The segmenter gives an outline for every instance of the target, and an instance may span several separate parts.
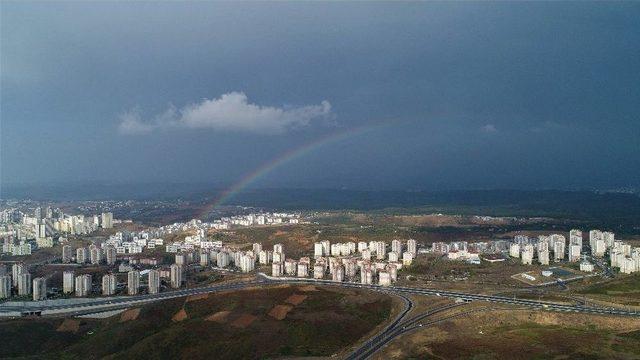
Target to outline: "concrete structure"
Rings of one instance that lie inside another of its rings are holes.
[[[136,295],[139,293],[140,281],[140,272],[136,270],[133,270],[128,272],[127,280],[127,286],[128,294],[131,295]]]
[[[509,248],[509,253],[510,257],[519,258],[520,256],[520,245],[517,243],[512,243]]]
[[[549,265],[550,260],[549,255],[549,250],[543,250],[538,252],[538,260],[541,265]]]
[[[116,261],[117,255],[117,251],[115,247],[111,246],[107,246],[106,248],[105,246],[105,253],[106,263],[109,265],[114,265]]]
[[[294,260],[290,259],[286,259],[284,263],[284,271],[286,275],[292,276],[296,276],[297,274],[297,262]]]
[[[46,299],[47,295],[47,291],[46,280],[47,279],[40,277],[33,279],[33,300],[36,301],[42,300]]]
[[[0,278],[0,299],[8,298],[11,297],[12,293],[12,285],[11,276],[9,275],[1,275]]]
[[[323,279],[324,277],[325,270],[325,266],[324,264],[316,263],[313,268],[313,278],[316,279]]]
[[[184,266],[187,264],[186,255],[183,253],[179,253],[175,255],[175,264],[182,266]]]
[[[183,278],[183,267],[177,264],[173,264],[170,269],[171,275],[171,287],[174,288],[180,288],[182,284]]]
[[[264,265],[266,265],[272,262],[273,257],[273,253],[271,251],[267,250],[263,250],[258,253],[259,258],[259,264]]]
[[[89,252],[87,248],[82,247],[77,249],[76,250],[76,263],[81,264],[82,264],[86,263],[89,259]]]
[[[569,252],[568,261],[572,262],[576,262],[580,260],[581,252],[581,245],[576,244],[573,244],[569,245]]]
[[[273,262],[272,265],[272,276],[277,277],[279,277],[283,275],[283,264],[279,262]]]
[[[323,244],[319,242],[315,242],[317,243],[314,243],[314,258],[317,259],[323,256],[324,255],[323,250]]]
[[[30,295],[32,287],[31,274],[27,272],[24,272],[19,275],[18,282],[18,295],[23,296]]]
[[[160,291],[160,274],[158,270],[150,270],[148,274],[148,292],[151,294],[158,294]]]
[[[27,267],[22,263],[16,263],[12,265],[12,276],[13,286],[17,288],[19,280],[21,274],[26,272],[27,271]]]
[[[407,251],[403,253],[402,262],[404,266],[409,266],[412,264],[413,258],[413,254]]]
[[[532,263],[534,253],[534,249],[532,245],[528,244],[523,247],[521,255],[522,264],[529,265],[533,264]]]
[[[402,254],[403,250],[402,242],[400,240],[396,239],[393,239],[391,243],[391,251],[396,253],[397,254]]]
[[[565,246],[566,246],[564,237],[560,238],[562,239],[557,239],[557,240],[553,242],[554,260],[556,261],[561,260],[565,258]]]
[[[70,245],[63,245],[62,250],[62,262],[65,263],[70,263],[72,259],[73,254],[72,249]]]
[[[584,261],[580,263],[580,271],[587,272],[593,272],[594,270],[594,265],[591,263]]]
[[[361,272],[361,283],[364,284],[369,284],[367,285],[373,284],[373,277],[374,275],[372,270],[370,269],[362,269]]]
[[[90,263],[93,265],[97,265],[101,263],[102,261],[102,254],[101,250],[97,247],[93,245],[90,249]]]
[[[297,276],[300,277],[308,277],[309,273],[309,264],[300,262],[297,266]]]
[[[75,277],[75,292],[76,296],[81,297],[85,297],[91,294],[92,288],[92,276],[88,274],[80,275]]]
[[[228,266],[230,263],[230,254],[224,251],[222,251],[217,254],[217,259],[216,261],[217,267],[223,268]]]
[[[73,293],[75,289],[75,275],[73,271],[64,271],[63,274],[63,293],[68,294]]]
[[[417,254],[417,245],[416,240],[412,239],[408,239],[407,242],[407,252],[413,254],[414,259]]]
[[[242,272],[247,273],[253,271],[255,268],[255,257],[252,253],[249,253],[245,254],[241,254],[240,259],[239,266]]]
[[[384,286],[390,286],[392,282],[389,272],[385,271],[381,271],[378,273],[379,281],[379,285]]]
[[[284,254],[284,249],[282,244],[274,244],[273,249],[274,254],[276,252]]]
[[[384,260],[386,257],[386,243],[383,241],[378,241],[375,246],[376,258],[379,260]]]
[[[333,273],[332,274],[332,280],[335,281],[340,282],[344,281],[345,271],[343,266],[341,265],[337,265],[334,269]]]
[[[209,254],[205,253],[200,253],[199,258],[201,267],[208,267],[210,262],[210,259]]]
[[[115,274],[107,274],[102,277],[102,284],[101,286],[103,295],[108,296],[114,295],[117,287],[117,278]]]
[[[101,214],[101,227],[105,229],[109,229],[113,227],[113,214],[110,212],[105,212]]]

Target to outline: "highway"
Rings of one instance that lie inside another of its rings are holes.
[[[502,296],[467,293],[435,289],[394,286],[385,287],[377,285],[366,285],[358,283],[342,282],[336,282],[329,280],[319,280],[304,278],[276,278],[260,273],[256,280],[237,283],[225,284],[171,291],[158,294],[148,294],[115,298],[111,297],[98,297],[88,302],[68,304],[54,304],[26,302],[26,306],[0,306],[0,316],[18,316],[31,313],[41,315],[64,316],[79,313],[85,314],[110,310],[122,309],[155,301],[227,290],[238,290],[243,288],[281,283],[298,284],[310,284],[367,289],[387,292],[398,295],[436,296],[467,301],[482,301],[523,306],[551,311],[623,316],[640,317],[639,312],[613,308],[606,308],[564,304],[528,299],[521,299]]]
[[[443,290],[424,288],[417,288],[393,286],[385,287],[378,285],[365,285],[358,283],[349,283],[345,282],[339,283],[328,280],[322,280],[295,278],[275,278],[260,274],[269,282],[281,282],[305,284],[317,284],[358,288],[363,288],[375,290],[383,289],[390,292],[408,294],[427,296],[436,296],[467,301],[484,301],[494,303],[498,303],[515,305],[552,311],[594,314],[640,317],[640,312],[624,310],[625,309],[592,307],[586,306],[563,304],[545,301],[526,299],[521,299],[502,296],[490,295],[467,293]]]
[[[43,303],[39,305],[33,303],[27,306],[18,306],[0,305],[0,317],[28,315],[73,316],[128,308],[146,303],[175,298],[216,292],[230,290],[238,290],[259,285],[263,281],[248,281],[244,282],[224,284],[205,287],[178,290],[155,294],[149,294],[121,297],[100,297],[88,302],[79,303],[49,304]]]
[[[389,326],[382,332],[369,340],[344,359],[348,360],[365,359],[369,357],[390,341],[411,329],[414,329],[422,325],[416,323],[427,317],[452,308],[462,305],[464,303],[456,303],[452,304],[449,304],[430,310],[411,319],[402,322],[396,321]]]

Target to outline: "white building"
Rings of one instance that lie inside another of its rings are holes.
[[[127,284],[128,294],[131,295],[136,295],[139,293],[140,281],[140,272],[136,270],[133,270],[128,272],[128,280]]]
[[[520,245],[517,243],[512,243],[511,245],[510,243],[509,254],[510,256],[515,258],[519,258],[520,256]]]
[[[63,274],[63,291],[65,294],[69,294],[74,292],[75,288],[75,275],[73,271],[64,271]]]
[[[150,270],[148,274],[148,290],[149,294],[158,294],[160,291],[160,272],[157,270]]]
[[[417,247],[416,240],[412,239],[408,239],[410,240],[407,240],[407,252],[408,252],[414,255],[412,256],[415,257],[417,253]]]
[[[92,288],[92,276],[88,274],[83,274],[85,275],[80,275],[75,278],[75,288],[76,296],[80,297],[84,297],[88,296],[91,292]]]
[[[31,293],[32,283],[31,278],[31,274],[27,272],[24,272],[19,275],[18,282],[18,295],[23,296],[30,295]]]
[[[0,278],[0,298],[2,299],[11,297],[12,293],[11,291],[12,287],[11,275],[1,275]]]
[[[47,295],[47,292],[46,279],[42,277],[38,277],[38,278],[33,279],[33,300],[36,301],[42,300],[46,299]]]
[[[180,288],[182,284],[183,278],[183,271],[182,266],[181,266],[177,264],[173,264],[170,268],[170,273],[171,287],[174,288]]]
[[[102,287],[101,285],[103,295],[108,296],[114,295],[117,287],[117,279],[115,274],[107,274],[102,277]]]

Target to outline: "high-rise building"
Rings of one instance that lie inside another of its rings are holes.
[[[1,275],[0,278],[0,298],[3,298],[2,299],[11,297],[11,293],[12,285],[11,276],[9,275]]]
[[[160,274],[158,270],[150,270],[148,274],[148,290],[150,294],[158,294],[160,291]]]
[[[75,288],[76,296],[80,297],[84,297],[88,296],[91,292],[92,288],[92,276],[88,274],[83,274],[85,275],[80,275],[76,277],[75,282]]]
[[[78,264],[82,264],[86,263],[89,259],[89,250],[86,248],[82,247],[77,249],[76,250],[76,261]]]
[[[136,295],[139,293],[140,279],[140,272],[136,270],[133,270],[128,272],[128,283],[127,281],[128,293],[130,295]]]
[[[46,299],[47,292],[46,279],[42,277],[38,277],[38,278],[33,279],[33,300],[36,301],[42,300]]]
[[[416,240],[412,239],[408,239],[407,242],[407,252],[408,252],[414,255],[413,256],[414,258],[417,254],[417,245]]]
[[[402,254],[402,243],[400,240],[396,239],[394,239],[393,241],[392,239],[391,247],[392,251],[396,253],[397,254]]]
[[[277,277],[282,276],[283,274],[283,264],[280,262],[273,262],[272,265],[272,276]]]
[[[31,293],[31,289],[32,285],[31,278],[31,274],[27,272],[24,272],[19,275],[18,282],[18,295],[23,296],[32,294]]]
[[[534,249],[532,245],[528,244],[526,245],[524,245],[524,246],[521,253],[521,258],[522,264],[531,265],[534,253]]]
[[[182,266],[186,265],[186,255],[183,253],[177,253],[175,256],[175,264]]]
[[[19,280],[21,274],[27,271],[27,270],[26,266],[22,263],[16,263],[12,265],[12,276],[13,286],[17,288]]]
[[[102,254],[101,250],[98,247],[94,246],[90,248],[90,261],[92,265],[96,265],[101,263],[102,261]]]
[[[174,288],[180,288],[182,284],[183,276],[183,271],[182,266],[181,266],[177,264],[172,264],[170,270],[171,268],[170,273],[171,287]]]
[[[383,241],[378,241],[376,244],[375,248],[376,254],[376,258],[379,260],[384,260],[386,257],[386,243]]]
[[[70,245],[64,245],[62,248],[62,262],[65,263],[70,263],[72,259],[73,253],[72,254],[72,249]]]
[[[569,259],[567,259],[571,262],[576,262],[580,259],[581,253],[581,245],[577,244],[570,244],[569,247]]]
[[[281,244],[274,244],[273,248],[273,252],[275,252],[284,253],[283,249],[283,245]],[[328,249],[327,250],[328,252]]]
[[[106,296],[114,295],[117,287],[117,278],[115,274],[107,274],[102,277],[102,294]]]
[[[200,256],[200,265],[203,267],[208,267],[210,262],[210,259],[208,253],[204,252],[201,252],[199,258]]]
[[[314,258],[317,259],[323,256],[323,247],[322,243],[318,242],[314,243]]]
[[[113,214],[110,212],[106,212],[101,214],[101,227],[104,229],[109,229],[113,227]]]
[[[46,224],[42,220],[38,222],[37,227],[37,237],[40,238],[45,238],[46,236]]]
[[[73,271],[64,271],[63,274],[63,292],[67,294],[72,293],[73,293],[75,288],[74,284],[75,276]]]
[[[223,268],[229,265],[230,261],[230,257],[229,253],[225,252],[226,251],[222,251],[217,254],[217,258],[216,263],[217,263],[217,267],[222,268]]]
[[[105,249],[106,257],[106,261],[108,265],[114,265],[116,261],[117,252],[114,246],[107,246]]]

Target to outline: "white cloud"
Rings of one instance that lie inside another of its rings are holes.
[[[321,104],[297,107],[278,107],[262,106],[249,103],[246,95],[241,92],[231,92],[214,99],[205,99],[198,103],[191,104],[179,109],[171,105],[165,112],[156,116],[151,121],[144,121],[137,110],[128,111],[120,115],[119,131],[126,134],[137,134],[148,133],[156,129],[167,128],[211,129],[217,131],[227,131],[250,132],[266,134],[279,134],[293,128],[307,126],[314,120],[332,117],[331,106],[328,101],[322,101]]]
[[[481,131],[482,131],[486,133],[495,133],[498,131],[494,124],[487,124],[481,127]]]

